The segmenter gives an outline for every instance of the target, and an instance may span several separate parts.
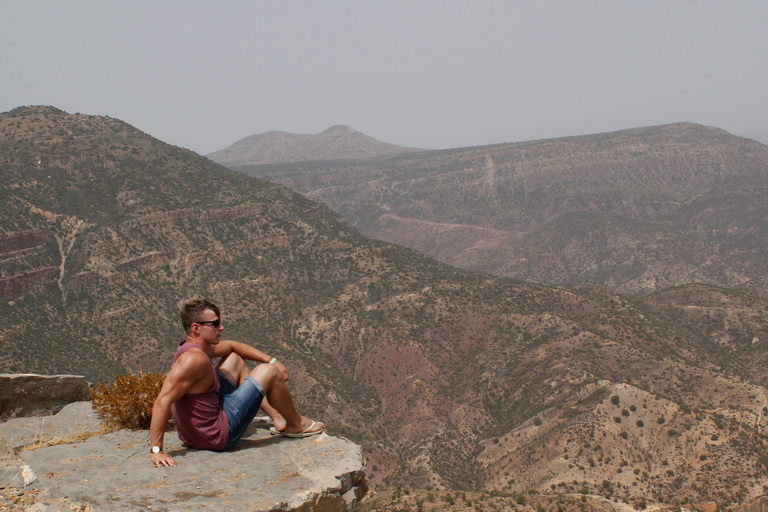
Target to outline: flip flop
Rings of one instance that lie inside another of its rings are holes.
[[[297,433],[291,433],[283,432],[282,435],[283,437],[292,438],[303,438],[312,436],[320,434],[325,431],[324,427],[319,430],[313,430],[316,426],[316,422],[312,420],[312,422],[306,429],[301,432]]]
[[[269,431],[271,436],[281,436],[285,433],[283,432],[278,430],[274,427],[270,427]]]

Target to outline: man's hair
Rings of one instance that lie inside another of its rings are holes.
[[[192,324],[200,320],[204,311],[209,309],[215,312],[220,319],[221,316],[219,308],[213,303],[204,299],[193,299],[184,304],[181,310],[180,315],[185,332],[189,333]]]

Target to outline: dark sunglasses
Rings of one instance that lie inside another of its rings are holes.
[[[193,322],[201,325],[204,324],[211,324],[213,328],[214,328],[218,329],[221,324],[221,320],[220,318],[212,321],[201,321]]]

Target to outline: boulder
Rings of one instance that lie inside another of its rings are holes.
[[[20,417],[45,415],[57,412],[66,405],[73,402],[87,400],[90,393],[90,386],[83,376],[69,375],[60,375],[48,376],[33,374],[0,374],[0,416],[4,419]]]

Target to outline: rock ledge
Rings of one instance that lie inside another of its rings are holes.
[[[42,489],[41,495],[56,497],[49,506],[38,503],[36,510],[54,510],[57,501],[73,502],[100,510],[156,510],[303,511],[353,511],[367,490],[363,455],[359,446],[345,439],[324,434],[304,439],[289,439],[269,435],[269,422],[257,418],[234,450],[223,452],[202,451],[184,447],[173,432],[166,435],[166,449],[176,460],[179,466],[172,468],[155,468],[150,462],[147,431],[121,431],[92,437],[82,442],[73,441],[53,446],[20,452],[18,465],[26,468],[26,477],[13,480],[16,487],[22,482],[32,488]],[[67,431],[76,436],[100,423],[88,401],[69,405],[57,415],[46,418],[47,426],[42,431],[57,432],[57,437],[66,437]],[[0,424],[0,434],[11,449],[28,444],[35,431],[28,421],[41,422],[42,418],[20,418]]]

